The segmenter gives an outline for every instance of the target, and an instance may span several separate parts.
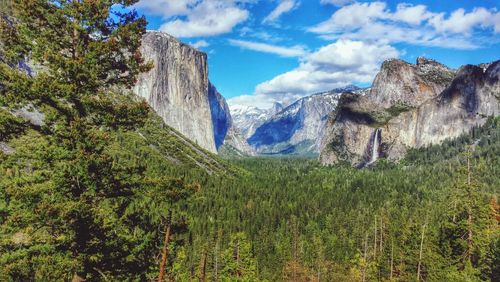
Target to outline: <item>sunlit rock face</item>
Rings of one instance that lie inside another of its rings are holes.
[[[135,87],[134,92],[145,99],[163,120],[169,125],[208,151],[216,153],[216,143],[208,94],[209,83],[208,79],[207,58],[206,54],[190,46],[180,42],[170,35],[160,32],[148,32],[143,38],[141,51],[145,60],[153,63],[154,67],[149,72],[141,74]]]
[[[320,159],[323,164],[330,164],[345,160],[357,166],[363,166],[371,162],[374,153],[373,144],[374,132],[378,131],[377,157],[384,157],[394,161],[404,157],[409,148],[417,148],[440,143],[446,139],[456,137],[468,132],[475,126],[483,125],[490,116],[500,115],[500,61],[479,66],[467,65],[455,71],[429,59],[419,58],[415,66],[399,60],[386,61],[382,66],[380,73],[376,76],[371,92],[365,96],[346,94],[341,97],[337,111],[330,116],[322,142]]]

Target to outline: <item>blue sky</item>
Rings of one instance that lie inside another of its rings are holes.
[[[275,101],[289,103],[303,96],[351,84],[369,87],[383,60],[396,57],[413,63],[418,56],[430,57],[454,68],[464,64],[476,64],[500,59],[500,0],[406,1],[297,0],[142,0],[135,6],[149,21],[149,29],[165,31],[209,54],[209,78],[231,105],[237,104],[268,107]]]

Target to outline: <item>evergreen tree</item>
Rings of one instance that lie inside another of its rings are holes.
[[[251,245],[245,234],[240,232],[232,235],[229,243],[223,257],[221,279],[223,281],[258,281],[256,274],[256,263],[252,253]]]

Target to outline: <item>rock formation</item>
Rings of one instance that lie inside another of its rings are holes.
[[[452,70],[434,61],[418,57],[416,66],[396,59],[384,62],[369,94],[364,96],[345,93],[341,98],[337,110],[330,116],[322,142],[320,159],[323,164],[331,164],[343,160],[348,161],[357,166],[363,166],[376,160],[379,156],[394,160],[402,159],[409,148],[418,148],[439,143],[448,138],[454,138],[468,132],[475,126],[483,125],[489,116],[500,115],[500,60],[491,64],[477,66],[469,65],[461,67],[458,71]]]
[[[145,99],[163,120],[169,125],[210,152],[216,152],[216,146],[210,106],[208,95],[208,89],[209,83],[208,79],[207,58],[205,53],[201,52],[190,46],[180,42],[170,35],[160,32],[148,32],[143,38],[141,51],[146,61],[151,61],[154,65],[153,69],[146,73],[141,74],[135,87],[134,92]]]

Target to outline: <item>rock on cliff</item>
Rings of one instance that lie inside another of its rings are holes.
[[[334,110],[337,104],[340,93],[347,90],[337,90],[318,94],[302,98],[275,114],[260,125],[248,140],[248,143],[255,148],[258,153],[263,154],[314,154],[319,153],[319,148],[320,142],[327,119],[329,113]]]
[[[468,65],[461,67],[458,71],[452,70],[434,61],[419,57],[415,66],[399,60],[384,61],[379,74],[375,78],[371,92],[364,96],[346,94],[341,97],[337,111],[330,116],[322,142],[320,159],[323,164],[330,164],[343,160],[351,162],[353,165],[362,166],[372,163],[380,157],[396,160],[403,158],[408,148],[417,148],[439,143],[448,138],[454,138],[469,131],[474,127],[484,124],[488,117],[500,115],[500,60],[491,64],[478,66]]]
[[[164,122],[195,142],[203,148],[211,152],[216,152],[216,144],[208,93],[209,84],[206,54],[180,42],[170,35],[160,32],[148,32],[143,38],[141,51],[146,61],[151,61],[154,65],[153,69],[146,73],[141,74],[133,91],[138,95],[145,98],[151,106],[164,121]]]

